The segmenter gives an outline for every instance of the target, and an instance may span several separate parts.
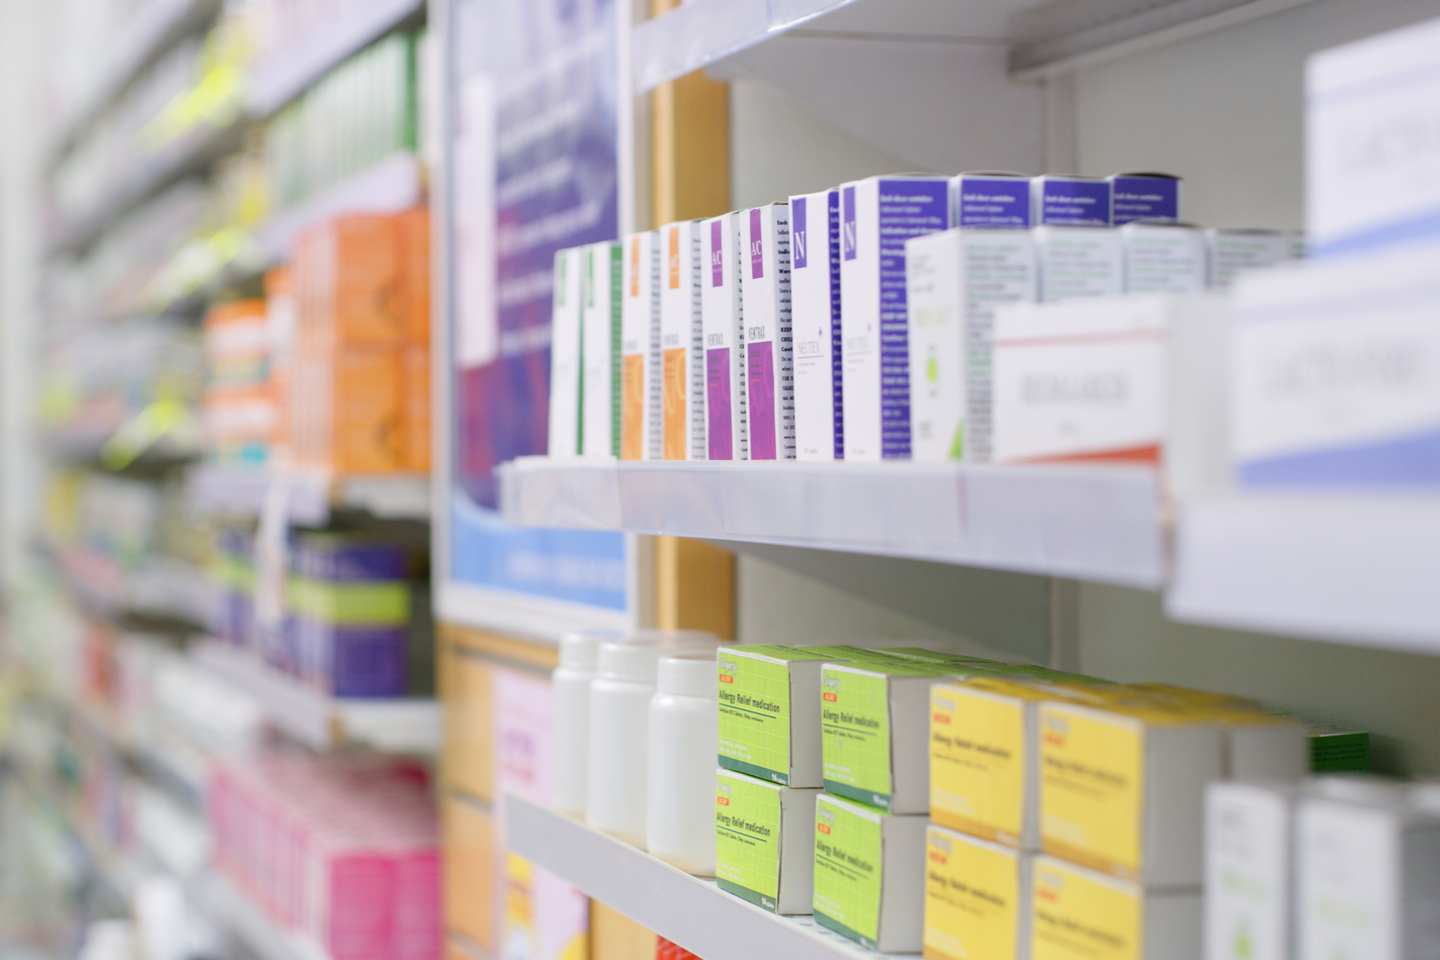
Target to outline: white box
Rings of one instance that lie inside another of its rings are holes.
[[[744,324],[742,341],[745,354],[748,455],[751,460],[795,459],[795,428],[791,284],[791,235],[789,202],[778,202],[746,211],[742,225],[744,255],[739,272]]]
[[[1030,948],[1033,956],[1071,960],[1134,958],[1138,960],[1200,960],[1203,898],[1199,889],[1150,889],[1111,877],[1048,856],[1036,857],[1031,871],[1032,879]]]
[[[1242,271],[1263,268],[1298,257],[1296,239],[1293,235],[1280,231],[1253,229],[1240,229],[1222,230],[1206,230],[1207,252],[1207,281],[1209,288],[1222,290],[1229,289]]]
[[[702,238],[706,259],[701,278],[701,296],[704,334],[706,428],[709,460],[748,460],[748,423],[746,374],[743,337],[743,311],[739,278],[742,213],[732,212],[704,221]]]
[[[1296,820],[1296,935],[1300,960],[1330,960],[1337,957],[1395,960],[1434,956],[1440,944],[1435,921],[1440,915],[1440,818],[1414,809],[1402,800],[1367,804],[1322,797],[1305,797],[1300,802]]]
[[[581,247],[558,250],[555,256],[553,294],[550,382],[547,453],[553,457],[577,456],[580,452],[581,292],[582,260]]]
[[[662,460],[661,356],[660,337],[660,231],[647,231],[630,235],[624,243],[624,261],[621,351],[621,458],[628,460]]]
[[[843,385],[841,349],[842,326],[840,308],[840,190],[831,190],[791,197],[792,245],[791,299],[794,346],[793,370],[795,406],[796,458],[802,460],[843,460]]]
[[[1087,228],[1112,226],[1112,183],[1105,179],[1075,175],[1047,175],[1031,177],[1031,226],[1054,226]]]
[[[1355,251],[1440,235],[1440,168],[1436,165],[1435,130],[1440,128],[1440,20],[1433,20],[1314,54],[1307,61],[1305,85],[1306,121],[1306,212],[1308,233],[1318,256]]]
[[[1123,251],[1119,232],[1109,228],[1061,227],[1036,227],[1034,231],[1038,277],[1038,299],[1047,302],[1088,297],[1113,296],[1123,292]]]
[[[1296,783],[1211,782],[1206,791],[1206,819],[1204,960],[1290,960],[1293,955],[1292,902],[1293,817],[1298,788]]]
[[[1001,305],[996,312],[993,358],[993,433],[990,439],[991,460],[996,463],[1095,458],[1157,461],[1166,423],[1166,339],[1171,299],[1160,294],[1080,300],[1059,303]]]
[[[844,431],[846,459],[867,461],[910,456],[909,386],[904,241],[910,237],[949,228],[949,181],[941,177],[913,175],[868,178],[841,186],[841,288],[843,324]]]
[[[661,281],[662,431],[662,455],[666,460],[705,460],[707,456],[705,397],[704,339],[700,289],[704,257],[701,238],[703,221],[693,220],[669,224],[660,230],[665,260]]]
[[[906,240],[908,325],[910,356],[911,455],[916,461],[931,462],[960,459],[981,463],[988,459],[989,449],[975,441],[989,437],[991,336],[996,305],[1035,300],[1035,267],[1032,240],[1027,230],[969,229],[960,228]]]
[[[584,246],[581,315],[582,345],[581,452],[587,456],[618,457],[620,440],[620,365],[622,249],[619,243],[609,241]]]
[[[1207,248],[1205,236],[1201,230],[1185,224],[1133,222],[1119,228],[1124,252],[1125,289],[1126,293],[1170,293],[1177,294],[1203,291],[1207,285]]]

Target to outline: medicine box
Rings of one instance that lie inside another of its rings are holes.
[[[1207,284],[1211,289],[1228,290],[1242,271],[1263,268],[1295,258],[1294,239],[1288,234],[1281,231],[1254,229],[1205,230],[1207,249]]]
[[[1231,430],[1237,482],[1242,488],[1427,486],[1440,482],[1440,327],[1434,323],[1433,308],[1440,293],[1433,248],[1290,265],[1247,276],[1237,283],[1233,296]]]
[[[1162,173],[1123,173],[1110,176],[1112,199],[1111,224],[1118,227],[1134,221],[1173,221],[1179,219],[1181,177]]]
[[[1112,226],[1112,184],[1109,180],[1073,175],[1042,175],[1031,178],[1031,224],[1036,227],[1045,226],[1100,228]]]
[[[906,241],[910,366],[911,456],[921,462],[967,459],[985,460],[984,451],[970,451],[975,434],[966,428],[967,421],[980,421],[979,437],[988,436],[990,350],[994,311],[999,304],[1035,300],[1036,276],[1033,246],[1029,230],[959,228],[914,238]]]
[[[898,816],[870,806],[823,793],[817,798],[814,837],[815,863],[813,910],[816,922],[879,952],[917,953],[922,947],[925,870],[925,832],[928,820],[923,816]]]
[[[790,647],[778,645],[751,644],[719,648],[717,652],[719,719],[718,765],[774,782],[799,787],[821,787],[820,669],[828,662],[885,658],[883,653],[849,646]]]
[[[582,247],[582,293],[581,316],[582,338],[581,425],[581,453],[587,456],[618,457],[620,450],[620,372],[622,247],[618,242],[603,242]]]
[[[733,212],[704,222],[703,239],[706,261],[701,278],[701,297],[704,335],[707,458],[711,460],[748,460],[748,432],[746,358],[744,354],[742,297],[739,279],[742,213]]]
[[[1202,922],[1202,895],[1199,889],[1150,889],[1050,857],[1037,857],[1032,868],[1030,955],[1034,960],[1132,960],[1199,960]]]
[[[720,888],[776,913],[784,915],[809,913],[812,908],[815,855],[813,826],[818,789],[792,789],[721,768],[716,775],[716,879]]]
[[[1031,226],[1031,189],[1030,178],[1021,174],[994,172],[971,172],[953,177],[950,182],[952,226],[963,228],[996,229],[1025,229]]]
[[[657,460],[662,458],[662,417],[660,313],[661,236],[658,230],[629,235],[623,245],[624,262],[621,349],[621,458],[627,460]]]
[[[1293,819],[1297,788],[1296,782],[1268,782],[1223,781],[1210,784],[1206,790],[1204,960],[1290,960],[1293,954],[1292,903]]]
[[[1120,229],[1124,257],[1125,287],[1126,293],[1169,293],[1178,294],[1204,291],[1207,286],[1207,247],[1204,233],[1198,228],[1177,222],[1159,223],[1129,223]]]
[[[662,453],[665,460],[704,460],[707,456],[705,390],[706,385],[703,322],[701,306],[701,277],[704,260],[701,219],[669,224],[660,230],[663,260],[660,291],[662,388]]]
[[[1317,256],[1351,253],[1440,235],[1440,179],[1435,178],[1433,145],[1429,135],[1440,117],[1440,20],[1432,20],[1313,54],[1307,62],[1305,77],[1306,225]]]
[[[791,290],[796,441],[796,458],[802,460],[844,459],[842,340],[840,281],[840,191],[832,190],[790,197],[792,240]]]
[[[558,251],[555,256],[553,291],[548,443],[548,454],[554,458],[579,455],[580,407],[581,319],[580,307],[582,266],[582,248],[570,248]]]
[[[1036,260],[1038,299],[1046,302],[1087,297],[1111,296],[1123,293],[1123,250],[1119,232],[1105,227],[1067,227],[1041,226],[1033,230]]]
[[[744,323],[742,334],[746,383],[750,460],[794,459],[796,442],[794,397],[791,277],[792,250],[789,202],[780,202],[746,210],[741,227],[743,241],[739,277]]]
[[[868,461],[910,457],[909,365],[905,242],[908,238],[949,228],[949,183],[945,178],[929,176],[874,177],[841,186],[841,290],[844,330],[843,355],[845,459]]]
[[[992,433],[987,442],[992,463],[1015,463],[1067,459],[1088,459],[1156,461],[1159,457],[1167,416],[1166,337],[1174,305],[1167,296],[1131,296],[1037,304],[1010,304],[997,307],[992,362]]]
[[[926,960],[969,960],[982,957],[1029,958],[1030,908],[1032,858],[1017,851],[931,824],[926,831],[925,896],[923,954]]]

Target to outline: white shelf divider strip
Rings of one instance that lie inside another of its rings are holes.
[[[758,957],[782,957],[788,960],[835,960],[877,956],[815,923],[811,917],[780,917],[719,889],[714,881],[695,878],[623,842],[564,815],[509,794],[504,799],[508,849],[537,864],[585,893],[686,949],[709,960],[753,960]]]

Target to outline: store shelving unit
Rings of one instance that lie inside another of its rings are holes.
[[[714,881],[695,878],[619,840],[567,816],[510,794],[505,799],[506,840],[508,848],[600,901],[693,953],[711,960],[739,960],[756,957],[784,957],[788,960],[852,960],[876,955],[814,922],[810,916],[780,917],[718,888]]]
[[[337,699],[260,662],[252,653],[235,649],[218,641],[208,640],[193,646],[190,652],[194,663],[258,701],[271,725],[292,738],[315,749],[328,749],[346,742],[363,743],[387,752],[425,754],[438,753],[440,736],[440,710],[437,701],[426,699]]]
[[[523,526],[614,530],[858,552],[1053,575],[1154,588],[1164,582],[1165,544],[1158,473],[1144,466],[967,467],[905,463],[817,463],[621,462],[522,458],[501,468],[501,504],[506,521]]]
[[[280,928],[235,887],[231,881],[214,870],[201,871],[189,887],[190,894],[201,911],[213,921],[239,938],[258,960],[328,960],[328,955],[316,946]]]
[[[272,496],[283,496],[287,521],[298,526],[324,526],[334,507],[362,510],[382,519],[428,519],[430,511],[430,479],[424,475],[358,475],[335,478],[310,474],[275,474],[262,469],[203,463],[191,472],[188,479],[189,494],[197,507],[206,512],[240,516],[259,516]]]

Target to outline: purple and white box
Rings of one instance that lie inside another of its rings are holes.
[[[1083,227],[1111,227],[1112,186],[1108,180],[1074,175],[1042,175],[1031,178],[1031,225],[1036,226]]]
[[[791,285],[791,245],[790,204],[778,202],[745,211],[741,226],[744,252],[739,272],[744,321],[743,342],[745,357],[749,458],[753,460],[795,459],[795,435]]]
[[[748,426],[743,329],[742,293],[739,280],[742,219],[748,219],[744,213],[732,212],[703,222],[702,239],[706,262],[702,275],[701,305],[704,336],[708,454],[708,460],[748,460]]]
[[[1022,174],[997,172],[976,172],[961,174],[951,179],[951,223],[962,228],[1004,229],[1023,229],[1031,226],[1031,189],[1030,178]]]
[[[1175,221],[1179,219],[1180,193],[1181,178],[1170,174],[1148,172],[1114,174],[1108,178],[1111,185],[1112,202],[1111,224],[1117,227],[1139,220]]]
[[[794,346],[794,386],[796,457],[801,460],[844,459],[842,336],[840,278],[840,190],[831,190],[791,197],[791,303]]]
[[[843,356],[845,458],[859,461],[910,457],[909,367],[905,240],[949,228],[950,218],[949,178],[921,175],[871,177],[841,186],[841,294],[844,323]]]

